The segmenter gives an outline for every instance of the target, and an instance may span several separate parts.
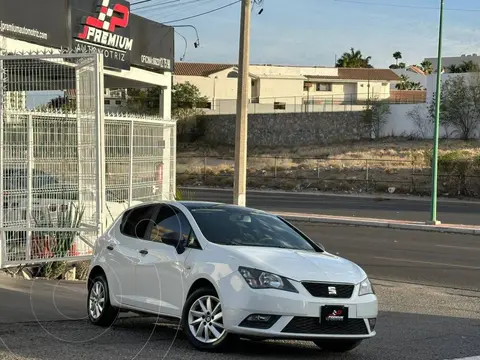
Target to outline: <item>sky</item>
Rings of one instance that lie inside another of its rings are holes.
[[[373,58],[370,63],[376,68],[386,68],[395,62],[391,54],[399,50],[402,54],[403,59],[408,65],[419,64],[425,57],[436,57],[438,44],[439,0],[263,0],[263,14],[257,15],[261,7],[255,6],[252,13],[250,62],[257,64],[274,64],[320,66],[334,66],[335,60],[352,47]],[[192,46],[196,39],[195,31],[190,28],[175,28],[189,41],[184,62],[238,63],[240,3],[210,14],[179,22],[168,22],[202,13],[231,3],[235,0],[151,0],[145,3],[132,6],[132,11],[137,14],[170,25],[194,25],[199,32],[200,48]],[[443,36],[443,56],[459,56],[463,54],[480,54],[480,2],[476,0],[445,0]],[[176,34],[175,58],[178,62],[185,49],[185,40]]]

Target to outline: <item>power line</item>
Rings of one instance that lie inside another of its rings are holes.
[[[135,11],[141,11],[150,10],[154,8],[159,8],[166,9],[173,8],[186,5],[192,3],[197,3],[202,0],[191,0],[184,2],[180,2],[183,0],[170,0],[164,2],[156,3],[145,5],[135,9]],[[170,6],[165,6],[168,5]]]
[[[241,2],[243,0],[237,0],[233,2],[228,4],[211,10],[198,14],[183,18],[170,21],[166,22],[163,22],[163,24],[167,24],[181,21],[199,17],[202,16],[221,10],[234,5]]]
[[[191,1],[187,1],[183,3],[173,4],[168,7],[156,8],[157,9],[140,10],[145,12],[150,17],[158,15],[162,15],[160,21],[167,20],[172,17],[175,18],[179,16],[175,14],[181,13],[181,16],[185,16],[188,10],[188,14],[193,13],[204,10],[206,5],[209,5],[212,7],[216,7],[218,4],[218,0],[195,0]],[[216,4],[210,4],[216,1]],[[198,10],[197,8],[202,8]],[[211,7],[208,6],[206,8]]]
[[[358,0],[334,0],[332,1],[339,2],[352,3],[357,4],[375,6],[391,7],[398,8],[420,9],[427,10],[440,10],[440,8],[438,7],[417,6],[413,5],[407,5],[389,4],[374,2],[370,2]],[[469,12],[480,12],[480,9],[453,8],[445,8],[444,10],[452,11]]]

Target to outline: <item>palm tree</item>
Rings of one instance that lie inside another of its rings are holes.
[[[447,71],[450,73],[458,73],[462,72],[462,69],[458,66],[454,64],[451,65],[447,67]]]
[[[433,73],[433,65],[431,61],[427,60],[425,60],[420,64],[422,69],[424,73],[428,75]]]
[[[399,90],[421,90],[423,89],[422,85],[418,82],[412,82],[407,75],[402,75],[400,76],[401,80],[402,81],[396,84],[396,89]]]
[[[335,67],[350,68],[373,68],[370,64],[371,56],[364,58],[362,53],[358,50],[351,48],[349,52],[345,52],[338,60]]]
[[[475,72],[479,70],[479,65],[470,60],[468,61],[464,61],[462,65],[458,66],[461,71],[458,72],[468,73],[466,72]]]
[[[396,65],[398,65],[399,58],[400,59],[402,59],[402,55],[400,51],[396,51],[398,52],[394,52],[393,55],[393,56],[396,61]]]

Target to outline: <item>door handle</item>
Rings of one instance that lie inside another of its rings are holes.
[[[144,255],[148,254],[148,250],[144,249],[142,250],[140,250],[139,253],[143,255]]]
[[[111,245],[107,245],[109,246],[105,247],[109,250],[113,250],[115,248]]]

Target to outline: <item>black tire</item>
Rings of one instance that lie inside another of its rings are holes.
[[[184,306],[182,318],[182,326],[186,337],[190,344],[197,350],[209,352],[219,352],[224,351],[232,345],[237,338],[235,335],[225,332],[219,339],[214,342],[208,343],[203,342],[197,339],[192,332],[189,325],[189,313],[192,306],[199,299],[205,296],[215,296],[218,300],[218,295],[214,289],[210,288],[202,288],[193,292],[188,298]]]
[[[336,339],[324,339],[320,340],[317,340],[313,342],[323,350],[328,352],[341,353],[348,352],[356,348],[361,344],[362,340],[352,340],[344,339],[340,340]]]
[[[108,327],[114,323],[118,317],[119,313],[119,309],[112,306],[110,302],[109,294],[109,290],[108,283],[104,275],[98,275],[89,281],[88,293],[87,300],[87,309],[88,317],[91,323],[98,326]],[[104,305],[98,317],[92,316],[90,309],[90,300],[95,287],[97,283],[103,288],[104,292]]]

